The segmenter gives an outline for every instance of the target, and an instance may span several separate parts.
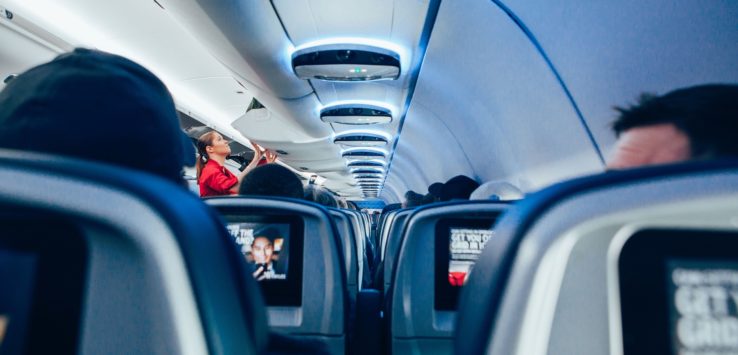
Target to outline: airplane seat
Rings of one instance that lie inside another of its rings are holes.
[[[382,258],[374,278],[380,290],[386,295],[390,285],[398,253],[401,245],[407,219],[416,209],[408,209],[396,210],[392,219],[387,221],[389,224],[382,235],[382,239],[384,248],[381,252]]]
[[[335,224],[340,237],[342,251],[343,255],[344,265],[347,277],[347,287],[351,304],[354,304],[357,292],[361,289],[361,285],[356,281],[360,278],[360,271],[363,265],[358,260],[358,247],[351,222],[347,214],[341,210],[333,208],[327,208]]]
[[[371,220],[367,213],[365,212],[360,212],[361,214],[365,230],[366,235],[372,236],[372,229],[371,224],[372,226]]]
[[[387,235],[396,215],[404,209],[399,209],[388,212],[384,219],[383,217],[382,223],[378,231],[376,239],[378,240],[379,249],[380,249],[379,255],[381,260],[383,260],[386,249]]]
[[[356,239],[357,254],[361,257],[361,265],[359,270],[360,274],[359,281],[362,289],[370,288],[372,285],[370,255],[372,255],[372,246],[368,243],[368,239],[363,231],[364,231],[360,224],[359,214],[360,212],[350,210],[345,212],[349,218],[350,224],[353,230],[353,234]]]
[[[390,352],[394,354],[449,354],[452,350],[457,298],[460,288],[476,257],[487,240],[494,237],[493,226],[499,215],[507,208],[506,204],[489,201],[459,201],[424,206],[417,209],[408,217],[393,275],[386,298],[389,303],[385,306],[389,317],[387,324]]]
[[[265,299],[269,326],[272,330],[307,342],[314,341],[324,345],[330,354],[345,354],[348,345],[349,313],[349,303],[345,265],[339,234],[328,210],[317,204],[295,199],[265,196],[230,196],[209,198],[204,201],[216,209],[223,217],[229,231],[239,246],[244,258],[250,264],[253,277],[258,279]]]
[[[0,344],[3,354],[134,353],[167,354],[256,354],[265,349],[268,340],[265,315],[256,283],[246,277],[246,269],[219,217],[185,188],[146,173],[99,163],[35,153],[0,150],[0,222],[3,226],[0,241]]]
[[[454,346],[456,353],[523,354],[635,354],[701,353],[705,350],[727,353],[738,353],[735,326],[729,330],[738,315],[728,296],[738,287],[738,161],[702,161],[611,172],[560,183],[536,193],[517,203],[498,223],[495,236],[487,244],[462,293]]]

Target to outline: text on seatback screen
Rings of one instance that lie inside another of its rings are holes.
[[[476,218],[453,218],[441,219],[436,223],[435,232],[435,274],[434,278],[435,286],[434,308],[437,310],[450,311],[456,310],[460,291],[472,271],[486,244],[494,235],[492,228],[496,217],[478,217]]]
[[[673,353],[701,355],[713,354],[718,355],[738,353],[738,263],[726,261],[696,261],[672,260],[667,262],[667,267],[671,342]]]
[[[465,283],[469,273],[480,255],[487,241],[494,235],[494,231],[486,229],[450,228],[449,248],[450,252],[449,261],[448,274],[449,283],[453,286],[460,287]]]

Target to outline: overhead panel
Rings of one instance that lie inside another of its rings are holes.
[[[299,79],[347,82],[363,82],[381,80],[395,80],[400,77],[401,69],[399,54],[385,48],[363,45],[350,42],[337,42],[339,43],[310,46],[298,50],[292,54],[292,68]]]
[[[382,144],[389,150],[393,146],[401,118],[405,113],[409,81],[410,63],[415,62],[415,57],[429,4],[425,1],[368,0],[344,1],[322,0],[273,0],[272,3],[292,43],[298,51],[310,44],[320,43],[325,44],[345,43],[376,44],[380,47],[392,49],[400,55],[400,74],[398,80],[391,80],[372,82],[331,82],[319,80],[310,80],[312,86],[323,107],[357,100],[380,102],[393,108],[393,117],[389,123],[367,125],[373,130],[382,132],[387,142]],[[336,123],[325,123],[340,137],[356,129],[355,125]],[[378,159],[374,155],[355,159]],[[343,160],[342,153],[334,158]]]

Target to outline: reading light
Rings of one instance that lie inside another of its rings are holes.
[[[325,44],[301,49],[294,52],[292,56],[292,64],[295,74],[302,79],[314,79],[332,81],[365,81],[385,79],[396,80],[400,74],[400,56],[395,52],[388,49],[367,45],[355,44]]]
[[[388,109],[377,106],[356,104],[344,104],[327,107],[321,110],[320,116],[322,121],[328,123],[335,123],[353,125],[386,124],[392,122],[392,113]]]

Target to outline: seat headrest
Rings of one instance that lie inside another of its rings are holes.
[[[496,229],[504,233],[495,238],[494,248],[487,247],[462,293],[456,334],[455,351],[462,353],[479,353],[485,351],[486,342],[478,339],[487,339],[499,310],[500,303],[519,247],[523,238],[541,216],[558,204],[579,195],[615,187],[648,182],[669,181],[673,178],[720,174],[722,172],[734,172],[738,167],[738,160],[731,159],[708,161],[697,161],[610,172],[579,178],[556,184],[530,195],[515,204],[500,221]]]
[[[84,190],[42,191],[48,186],[29,186],[24,180],[5,183],[6,187],[0,195],[0,201],[7,205],[29,205],[77,222],[86,221],[97,215],[85,216],[87,204],[103,210],[114,210],[121,207],[96,200],[94,191],[106,191],[125,196],[148,208],[170,231],[181,254],[195,299],[210,353],[230,353],[264,349],[267,341],[266,316],[257,286],[247,274],[244,263],[239,257],[235,244],[228,234],[216,213],[183,187],[151,174],[99,163],[34,153],[20,152],[0,149],[0,172],[7,178],[21,174],[64,183],[68,181]],[[65,207],[52,201],[82,200],[80,207]],[[25,198],[38,190],[33,201]],[[160,236],[145,235],[141,238],[156,238]],[[126,238],[126,231],[121,231],[121,238]],[[79,191],[89,197],[76,196]],[[125,214],[117,213],[124,218]]]

